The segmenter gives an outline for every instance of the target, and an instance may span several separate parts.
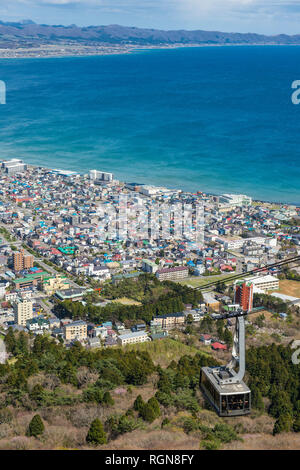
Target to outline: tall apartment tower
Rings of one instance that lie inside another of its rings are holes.
[[[19,252],[14,252],[13,257],[14,271],[16,272],[20,271],[24,269],[29,269],[33,267],[34,259],[35,258],[31,255],[26,255],[24,254],[24,250],[23,249]]]
[[[106,182],[112,182],[113,180],[113,174],[111,173],[95,170],[90,170],[89,173],[89,178],[92,180],[96,180]]]
[[[240,305],[243,311],[248,312],[252,310],[253,306],[253,285],[251,282],[239,281],[235,284],[235,289],[234,302]]]
[[[26,326],[26,322],[31,319],[33,318],[33,305],[31,301],[27,299],[17,299],[16,303],[14,305],[14,319],[15,323],[19,325]]]

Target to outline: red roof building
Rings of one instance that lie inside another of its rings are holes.
[[[216,343],[212,343],[212,349],[217,350],[227,350],[227,346],[218,342],[214,342]]]

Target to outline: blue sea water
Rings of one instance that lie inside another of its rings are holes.
[[[0,80],[5,80],[7,87],[7,104],[0,107],[0,158],[20,157],[29,163],[84,172],[93,168],[112,172],[121,180],[160,185],[194,191],[199,190],[214,193],[230,192],[245,193],[259,199],[300,204],[300,107],[291,103],[291,83],[300,78],[300,46],[235,46],[231,47],[207,47],[144,51],[123,55],[45,59],[0,59]]]

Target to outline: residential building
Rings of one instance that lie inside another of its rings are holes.
[[[49,321],[41,317],[37,317],[39,318],[33,318],[27,321],[26,324],[28,330],[30,331],[45,330],[50,328]]]
[[[211,344],[212,349],[217,351],[218,350],[227,350],[227,346],[224,344],[222,344],[218,342],[215,342]]]
[[[33,318],[33,305],[31,301],[27,299],[22,299],[18,298],[15,303],[14,306],[14,320],[16,324],[26,327],[27,321]]]
[[[106,182],[112,182],[113,180],[113,175],[112,173],[104,172],[96,170],[90,170],[89,172],[89,176],[91,180],[94,180]]]
[[[123,346],[127,344],[131,344],[140,343],[148,341],[150,339],[148,335],[145,331],[137,331],[139,332],[135,332],[118,336],[117,340],[120,345]]]
[[[219,202],[221,203],[228,204],[232,206],[241,206],[243,205],[250,206],[252,202],[252,198],[246,195],[238,194],[222,194],[219,198]]]
[[[52,277],[47,280],[43,283],[43,289],[47,296],[55,295],[53,294],[58,290],[69,289],[70,285],[67,280],[66,277],[67,276],[59,275],[54,276],[56,277]]]
[[[95,326],[94,329],[94,333],[93,333],[95,337],[101,336],[100,337],[101,339],[105,339],[108,335],[108,328],[104,326]]]
[[[24,269],[29,269],[33,267],[34,259],[33,255],[27,254],[29,255],[24,255],[24,251],[23,249],[19,252],[14,252],[13,255],[14,272],[18,272]]]
[[[158,265],[154,262],[150,260],[144,259],[142,262],[142,269],[143,271],[149,273],[154,274],[156,273],[158,269]]]
[[[25,171],[27,169],[27,165],[22,162],[22,160],[16,159],[10,159],[12,160],[2,162],[2,167],[5,171],[5,173],[9,175],[13,175],[13,174]]]
[[[66,341],[80,340],[88,338],[87,337],[87,323],[81,320],[77,321],[75,321],[65,325],[64,328],[64,334]]]
[[[142,331],[146,329],[146,325],[145,323],[142,323],[134,325],[131,329],[133,332],[136,331]]]
[[[179,313],[168,314],[154,317],[153,322],[151,322],[151,326],[159,326],[162,328],[171,328],[180,325],[184,324],[185,320],[185,314],[181,312],[177,312]]]
[[[201,320],[201,316],[200,312],[192,309],[190,310],[186,310],[184,313],[185,317],[188,317],[190,314],[193,318],[193,321],[196,322],[200,321]]]
[[[176,266],[178,267],[167,268],[161,269],[156,271],[156,276],[160,281],[169,280],[180,280],[185,278],[188,277],[189,271],[187,266]]]
[[[60,320],[57,318],[51,318],[48,320],[49,324],[49,325],[51,329],[58,328],[60,327]]]
[[[36,287],[41,283],[43,279],[45,280],[50,277],[48,273],[46,272],[39,272],[41,273],[37,273],[29,275],[23,278],[17,278],[12,281],[15,285],[16,289],[22,289],[27,288]]]
[[[254,293],[258,290],[262,291],[267,292],[271,290],[278,290],[279,288],[279,280],[277,277],[270,275],[264,275],[266,276],[261,276],[257,277],[249,278],[249,281],[251,281],[253,285]]]
[[[93,338],[89,338],[88,343],[90,348],[96,348],[101,346],[100,341],[98,337],[91,337]]]
[[[243,311],[245,312],[249,312],[252,310],[253,306],[253,283],[251,282],[242,281],[238,281],[235,284],[234,290],[235,288],[234,302],[239,304]]]
[[[164,331],[157,332],[155,333],[151,333],[151,335],[150,336],[153,341],[163,339],[168,337],[168,332],[164,330]]]
[[[212,341],[212,339],[211,335],[207,334],[202,334],[200,337],[200,341],[204,343],[206,345],[210,345]]]
[[[203,292],[203,297],[205,304],[206,307],[212,310],[219,311],[220,306],[220,302],[209,292],[205,292],[204,294]]]

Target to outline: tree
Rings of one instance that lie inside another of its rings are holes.
[[[133,431],[135,428],[135,423],[131,416],[122,415],[119,420],[118,427],[118,431],[120,434],[124,434],[124,433]]]
[[[300,432],[300,414],[296,415],[295,422],[294,420],[293,428],[294,432]]]
[[[140,412],[141,417],[146,421],[150,423],[152,423],[156,418],[156,414],[154,409],[151,405],[151,403],[147,402],[144,406]]]
[[[224,332],[224,336],[223,338],[226,344],[230,347],[232,346],[233,342],[233,337],[231,331],[227,328],[225,328]]]
[[[225,339],[224,338],[224,322],[223,320],[219,320],[217,323],[217,330],[218,338],[221,340]]]
[[[225,423],[219,423],[214,426],[213,433],[214,431],[214,436],[222,442],[227,443],[231,442],[233,440],[237,440],[238,436],[234,429],[229,425]]]
[[[286,413],[287,414],[281,414],[276,421],[274,425],[273,431],[273,435],[275,435],[282,432],[289,432],[291,429],[292,423],[292,419],[290,414]]]
[[[145,404],[145,402],[143,400],[141,395],[138,395],[135,401],[134,402],[133,406],[136,411],[141,412],[141,411],[143,408]]]
[[[7,351],[13,353],[15,353],[16,345],[17,343],[13,329],[10,326],[4,339]]]
[[[158,400],[154,397],[153,397],[148,400],[148,405],[152,407],[157,418],[158,417],[161,415],[160,408]]]
[[[17,343],[17,347],[18,353],[23,355],[28,353],[28,339],[24,332],[22,331],[21,331],[18,338]]]
[[[95,445],[99,445],[106,444],[107,442],[107,436],[104,430],[103,425],[100,420],[96,418],[96,419],[92,421],[90,428],[86,437],[86,441],[91,444]]]
[[[188,324],[184,331],[184,333],[188,335],[193,334],[194,329],[193,328],[190,324]]]
[[[43,388],[41,384],[36,384],[33,388],[29,395],[30,395],[30,398],[34,400],[39,404],[41,404],[43,397],[44,388]]]
[[[111,398],[111,394],[107,391],[106,391],[103,396],[103,403],[107,404],[108,406],[112,406],[114,405],[114,401],[112,397]]]
[[[251,388],[251,397],[252,407],[257,409],[260,411],[264,411],[264,404],[262,395],[258,387],[253,385]]]
[[[44,431],[44,425],[40,415],[38,415],[38,414],[34,416],[29,424],[27,432],[28,436],[32,436],[37,437],[40,435],[42,435]]]

